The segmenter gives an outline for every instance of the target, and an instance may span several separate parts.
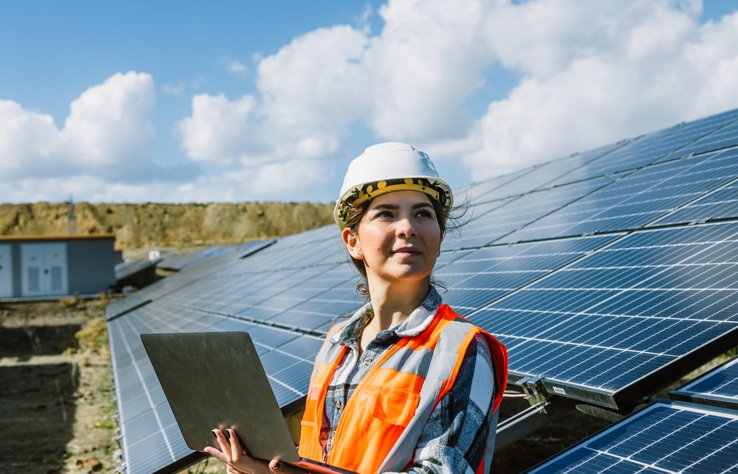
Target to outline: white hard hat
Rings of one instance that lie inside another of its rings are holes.
[[[448,184],[440,178],[434,165],[426,153],[417,150],[409,144],[397,142],[387,142],[370,146],[349,164],[334,211],[334,219],[342,230],[347,224],[346,220],[349,209],[388,192],[404,190],[412,190],[424,192],[441,204],[445,217],[453,204],[452,191]]]

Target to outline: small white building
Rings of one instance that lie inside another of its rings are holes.
[[[0,298],[17,298],[70,295],[75,293],[84,294],[93,294],[106,290],[115,284],[114,266],[121,260],[121,253],[114,250],[115,236],[111,234],[103,235],[46,235],[24,236],[0,236]]]

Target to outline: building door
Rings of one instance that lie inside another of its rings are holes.
[[[35,243],[21,245],[22,279],[22,296],[64,295],[68,293],[68,269],[66,255],[66,244],[62,243]]]
[[[0,297],[13,297],[13,292],[12,260],[11,246],[9,245],[0,245]]]

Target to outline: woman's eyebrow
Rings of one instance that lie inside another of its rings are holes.
[[[390,209],[392,210],[399,209],[399,206],[395,204],[379,204],[375,206],[374,205],[373,209]]]
[[[400,206],[396,204],[387,203],[385,204],[378,204],[371,209],[382,209],[397,210]],[[411,209],[415,209],[427,207],[432,207],[431,203],[425,202],[420,202],[412,204]]]

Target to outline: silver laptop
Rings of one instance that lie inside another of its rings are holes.
[[[188,448],[199,451],[210,445],[220,449],[212,434],[213,428],[234,428],[244,446],[252,457],[267,460],[276,458],[312,472],[335,473],[348,473],[352,472],[299,457],[291,435],[249,334],[245,332],[204,332],[200,333],[170,333],[140,334],[141,339]]]

